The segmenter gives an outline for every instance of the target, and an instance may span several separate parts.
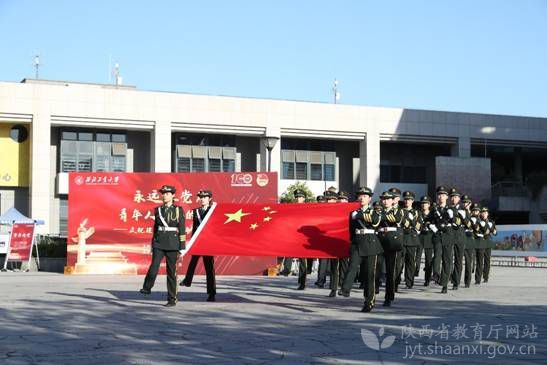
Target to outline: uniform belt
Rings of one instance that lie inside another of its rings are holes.
[[[395,227],[383,227],[378,230],[381,232],[388,232],[397,231],[397,228]]]
[[[374,234],[377,232],[373,229],[356,229],[355,232],[355,234],[361,235],[370,234]]]
[[[179,229],[176,227],[169,227],[162,226],[158,227],[158,230],[161,231],[176,231]]]
[[[484,237],[484,235],[482,234],[476,234],[477,237]]]

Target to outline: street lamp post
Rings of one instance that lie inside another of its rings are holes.
[[[279,137],[273,136],[269,136],[264,139],[264,144],[268,152],[267,172],[271,172],[271,153],[276,144],[279,139]]]

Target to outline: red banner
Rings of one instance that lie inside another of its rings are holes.
[[[176,189],[176,204],[182,206],[188,217],[191,209],[198,206],[196,194],[199,190],[206,189],[213,191],[213,201],[225,203],[277,203],[277,173],[69,173],[69,190],[67,264],[69,272],[82,273],[104,273],[145,274],[150,262],[150,244],[154,219],[153,209],[162,203],[158,190],[163,185],[173,185]],[[259,274],[269,267],[275,265],[275,258],[227,257],[220,257],[215,260],[219,274]],[[186,268],[189,257],[179,263],[178,272]],[[187,219],[187,233],[192,226],[191,219]]]
[[[333,204],[216,204],[211,210],[190,244],[189,250],[190,254],[205,255],[236,255],[323,258],[345,257],[349,256],[349,213],[359,206],[352,203],[337,203]]]
[[[9,261],[29,261],[31,253],[34,234],[35,223],[25,224],[19,223],[15,223],[12,227],[9,248]]]

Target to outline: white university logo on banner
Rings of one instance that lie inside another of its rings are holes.
[[[381,327],[378,332],[378,335],[371,331],[366,329],[361,329],[361,336],[364,343],[366,345],[370,348],[376,350],[385,349],[391,347],[395,341],[396,337],[392,335],[385,337],[380,343],[380,339],[384,336],[384,327]]]

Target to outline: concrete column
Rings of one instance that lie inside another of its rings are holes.
[[[37,226],[37,233],[45,233],[54,232],[54,225],[50,218],[50,191],[52,182],[51,175],[51,156],[50,151],[51,129],[51,125],[49,109],[45,106],[38,106],[33,115],[31,130],[31,139],[30,188],[30,217],[34,219],[38,219],[46,221],[44,225]]]
[[[375,131],[367,132],[365,139],[360,142],[359,148],[360,164],[360,185],[368,187],[375,191],[379,183],[380,173],[380,142],[379,133]]]
[[[460,136],[457,140],[456,144],[451,146],[451,155],[454,157],[470,158],[471,156],[471,148],[470,137],[464,137]]]
[[[280,178],[281,166],[281,137],[279,128],[273,128],[268,127],[265,136],[261,138],[260,143],[260,171],[267,172],[268,156],[268,152],[266,148],[265,143],[266,137],[276,137],[278,138],[277,142],[271,152],[271,163],[270,172],[278,172],[278,178]]]
[[[171,172],[171,167],[173,158],[171,153],[172,149],[171,124],[170,121],[156,121],[154,130],[151,134],[151,171],[156,172]]]

